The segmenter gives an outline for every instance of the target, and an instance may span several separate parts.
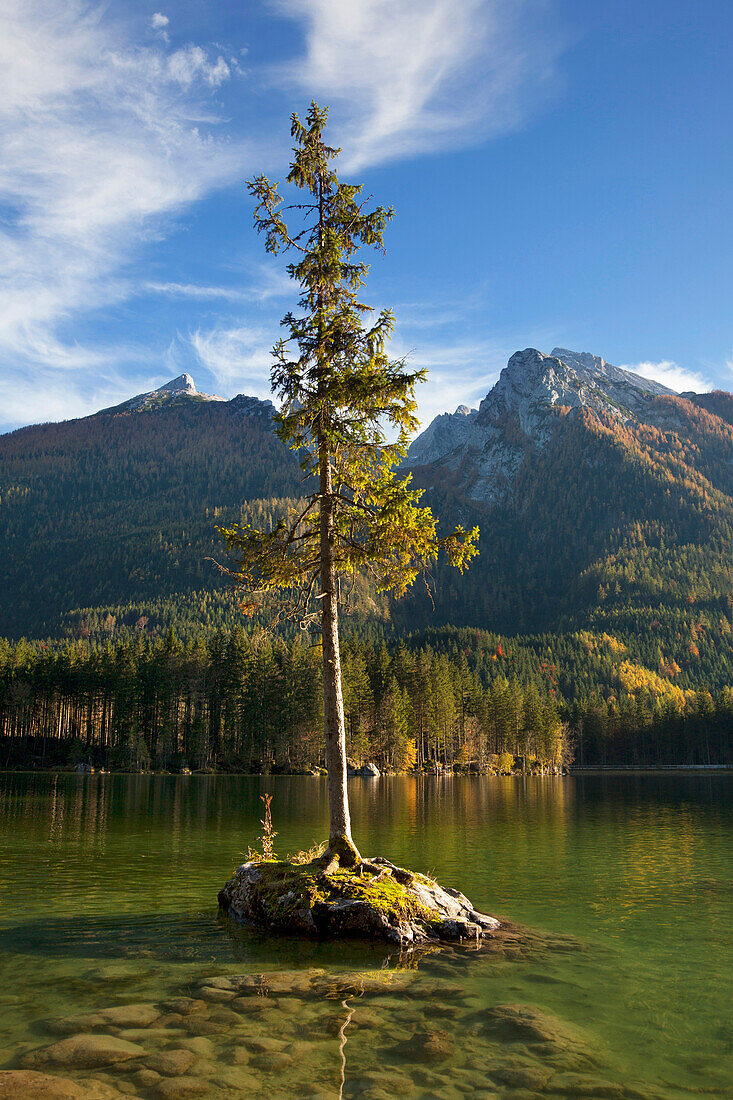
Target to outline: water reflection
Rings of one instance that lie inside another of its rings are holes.
[[[498,1037],[486,1014],[501,1004],[525,1004],[562,1022],[563,1029],[586,1028],[607,1053],[606,1079],[633,1081],[672,1097],[680,1085],[721,1095],[731,1037],[720,1025],[726,1014],[733,934],[730,778],[630,777],[568,779],[443,777],[354,780],[350,785],[355,834],[364,852],[384,854],[460,886],[477,905],[546,931],[571,935],[544,947],[492,955],[439,952],[422,959],[410,992],[361,996],[342,1036],[346,1010],[316,992],[296,1002],[272,998],[267,1035],[277,1043],[291,1042],[295,1008],[301,1043],[308,1028],[329,1028],[327,1049],[317,1035],[288,1064],[305,1066],[324,1090],[347,1095],[469,1095],[490,1077],[489,1062],[501,1069],[491,1086],[497,1096],[512,1098],[511,1067],[528,1081],[539,1072],[530,1049]],[[291,969],[314,975],[406,968],[380,945],[323,943],[270,937],[224,922],[216,911],[215,893],[258,832],[261,792],[271,791],[280,851],[307,847],[327,831],[326,782],[306,777],[1,775],[0,780],[0,1048],[15,1054],[48,1039],[41,1019],[94,1010],[117,1002],[160,1001],[199,986],[204,976]],[[235,1065],[256,1096],[270,1079],[251,1051],[255,1025],[222,1005],[209,1011],[207,1028],[226,1018],[213,1040],[222,1071]],[[192,1038],[179,1025],[174,1042]],[[375,1043],[384,1054],[375,1067]]]

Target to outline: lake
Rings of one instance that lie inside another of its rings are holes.
[[[314,942],[272,937],[233,925],[217,913],[216,893],[259,835],[260,793],[270,791],[278,854],[309,846],[327,835],[326,781],[310,777],[50,775],[0,773],[0,1060],[8,1068],[29,1052],[61,1042],[61,1048],[30,1055],[29,1064],[90,1083],[90,1095],[164,1097],[463,1097],[509,1100],[568,1096],[657,1098],[733,1096],[731,984],[733,969],[733,778],[726,775],[539,778],[401,777],[349,781],[355,838],[364,856],[381,854],[463,890],[480,910],[509,918],[530,931],[506,950],[486,951],[470,945],[412,956],[375,944]],[[118,1064],[79,1068],[63,1037],[77,1032],[111,1036],[133,1045]]]

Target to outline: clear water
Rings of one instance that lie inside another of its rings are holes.
[[[733,780],[726,776],[531,779],[404,777],[352,781],[350,789],[355,839],[365,855],[381,854],[461,888],[477,907],[541,932],[516,953],[500,954],[468,948],[400,958],[379,945],[272,938],[231,924],[217,914],[216,893],[258,834],[262,792],[271,791],[279,854],[309,846],[326,835],[326,783],[312,777],[175,777],[0,774],[0,1066],[17,1067],[25,1054],[58,1041],[69,1016],[127,1004],[153,1003],[164,1015],[148,1029],[101,1027],[141,1046],[145,1053],[115,1066],[81,1069],[51,1062],[45,1070],[135,1096],[390,1097],[634,1097],[733,1096],[731,981],[733,964]],[[196,992],[214,977],[264,975],[263,990],[283,970],[286,989],[252,1003],[258,1010],[235,1014],[223,998],[186,1019],[161,1007],[168,998]],[[188,1050],[197,1059],[182,1075],[151,1072],[146,1061],[165,1050]],[[522,1006],[551,1035],[542,1037],[497,1019],[496,1005]]]

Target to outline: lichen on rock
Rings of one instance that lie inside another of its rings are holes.
[[[219,906],[229,917],[275,930],[319,936],[352,936],[381,939],[401,946],[442,941],[477,940],[499,927],[499,920],[476,911],[466,896],[455,890],[445,889],[429,877],[399,867],[382,857],[362,860],[356,867],[343,867],[335,860],[316,859],[306,864],[279,860],[252,859],[241,865],[219,893]]]

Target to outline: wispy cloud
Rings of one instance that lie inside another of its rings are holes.
[[[242,302],[252,298],[252,294],[248,291],[231,287],[173,283],[174,282],[162,283],[149,282],[144,285],[144,290],[176,298],[188,298],[204,300],[222,300]]]
[[[448,342],[438,343],[421,340],[413,344],[398,336],[390,344],[389,353],[395,358],[405,357],[410,369],[428,368],[428,381],[417,389],[420,418],[423,428],[439,413],[453,411],[458,404],[477,405],[490,389],[507,360],[507,348],[480,341]],[[217,326],[207,330],[198,330],[190,335],[190,346],[200,366],[209,371],[226,395],[243,392],[262,398],[270,397],[271,348],[279,333],[277,326]]]
[[[31,382],[49,367],[88,369],[101,359],[103,353],[63,341],[60,330],[73,316],[123,299],[130,292],[123,270],[138,246],[159,229],[160,222],[239,174],[247,152],[242,143],[224,141],[210,134],[208,96],[230,75],[226,60],[193,44],[177,50],[142,48],[130,41],[124,25],[112,22],[105,11],[76,0],[61,4],[48,0],[6,0],[0,15],[0,136],[4,151],[0,167],[0,353],[7,370],[17,372],[16,383]],[[44,387],[37,396],[50,416],[54,400]],[[125,352],[112,352],[112,361],[122,361]]]
[[[546,22],[547,5],[540,0],[348,0],[272,0],[276,9],[304,23],[307,46],[304,57],[278,69],[281,77],[334,105],[348,139],[343,142],[356,152],[348,154],[346,168],[353,170],[402,156],[475,142],[520,124],[541,90],[546,96],[555,83],[559,41]]]
[[[163,380],[158,372],[151,369],[149,373],[134,372],[124,375],[100,362],[91,373],[72,372],[60,377],[55,363],[47,368],[41,367],[31,373],[15,375],[9,374],[0,377],[0,430],[6,430],[15,426],[78,418],[122,402],[135,393],[148,392],[161,384]],[[137,361],[144,356],[143,349],[138,349]]]
[[[481,339],[458,341],[418,338],[413,343],[400,337],[391,344],[390,353],[396,357],[405,356],[410,369],[428,369],[427,381],[416,389],[421,429],[425,428],[435,416],[445,412],[453,412],[458,405],[477,406],[494,384],[514,348],[508,349],[508,344]]]
[[[236,391],[263,398],[270,397],[270,371],[272,363],[271,351],[274,341],[272,332],[266,329],[242,325],[235,327],[218,326],[208,331],[197,330],[190,337],[191,346],[201,365],[211,373],[220,387],[229,395]]]
[[[730,356],[726,358],[725,363],[725,367],[729,373],[733,374],[733,350]]]
[[[297,287],[285,272],[280,271],[269,265],[263,265],[251,273],[247,286],[217,286],[172,282],[147,282],[142,284],[141,291],[164,295],[175,299],[216,300],[244,303],[249,302],[262,302],[272,299],[288,296],[294,298],[297,294]]]
[[[686,391],[703,392],[712,388],[710,380],[698,372],[687,369],[670,360],[663,360],[658,362],[646,361],[623,365],[623,369],[630,371],[658,382],[679,393]]]

